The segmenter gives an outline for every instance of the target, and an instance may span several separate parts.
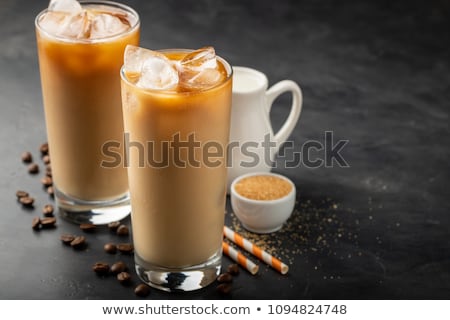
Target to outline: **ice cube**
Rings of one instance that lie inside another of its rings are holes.
[[[78,13],[82,11],[82,8],[79,2],[75,0],[51,0],[49,4],[48,9],[50,11],[55,11],[71,13]]]
[[[151,58],[145,61],[142,71],[141,75],[136,85],[142,88],[151,89],[162,90],[166,90],[170,89],[174,87],[178,84],[178,74],[168,59],[164,55],[162,59],[162,57],[156,55]]]
[[[201,71],[207,68],[213,68],[213,69],[217,68],[217,64],[215,52],[214,48],[209,46],[210,47],[204,47],[194,51],[190,53],[183,58],[180,63],[182,70],[187,69],[191,71]]]
[[[87,11],[83,11],[77,14],[72,14],[67,17],[64,25],[61,26],[57,34],[65,37],[81,39],[87,39],[90,37],[91,25],[91,20]]]
[[[224,76],[219,70],[211,68],[207,68],[197,73],[191,73],[185,72],[181,74],[180,79],[180,85],[185,88],[192,89],[196,89],[196,90],[209,88],[219,83],[223,80]]]
[[[123,23],[123,21],[117,17],[106,13],[97,14],[93,19],[90,38],[92,39],[99,38],[116,35],[126,31],[129,27],[129,25]]]
[[[223,74],[218,70],[218,66],[214,48],[212,47],[204,47],[188,54],[181,60],[179,65],[180,79],[180,86],[191,89],[203,89],[211,87],[223,80]]]
[[[48,12],[44,15],[43,15],[39,22],[39,24],[43,29],[52,34],[58,35],[61,29],[64,28],[67,23],[68,15],[67,13],[61,12]]]
[[[130,45],[127,45],[124,56],[124,68],[127,73],[132,73],[133,77],[137,77],[136,86],[147,89],[164,90],[168,90],[174,88],[178,83],[178,73],[168,58],[164,55],[158,52]]]
[[[137,73],[141,73],[143,65],[145,60],[152,57],[152,51],[145,49],[132,45],[127,45],[124,54],[124,67],[127,72]]]
[[[48,11],[42,18],[39,23],[41,27],[45,30],[50,33],[58,36],[62,36],[70,38],[82,38],[84,39],[89,38],[91,25],[90,19],[86,11],[82,11],[76,14],[71,14],[66,12],[56,11]]]

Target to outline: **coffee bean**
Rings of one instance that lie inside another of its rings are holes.
[[[36,230],[40,230],[39,229],[41,225],[41,221],[39,217],[35,217],[34,219],[33,217],[32,224],[32,229]]]
[[[76,236],[71,242],[70,244],[72,248],[79,250],[79,249],[83,249],[86,245],[86,240],[84,236]]]
[[[47,204],[43,207],[42,212],[45,217],[53,217],[54,208],[51,204]]]
[[[113,274],[118,274],[122,272],[127,271],[127,269],[128,269],[126,265],[123,261],[120,261],[116,262],[111,266],[110,271]]]
[[[79,226],[81,230],[88,233],[93,232],[96,230],[96,225],[88,223],[81,223],[83,224],[79,224],[81,225]]]
[[[122,243],[117,245],[117,249],[120,250],[118,251],[124,254],[131,254],[133,252],[134,248],[132,244],[130,243]]]
[[[33,159],[32,156],[33,155],[29,152],[27,151],[23,153],[22,152],[21,158],[24,163],[31,163]]]
[[[92,267],[93,271],[98,275],[107,275],[109,272],[109,266],[107,263],[101,262],[96,262]]]
[[[125,225],[121,224],[117,229],[116,231],[117,235],[121,236],[125,236],[129,235],[129,228]]]
[[[41,182],[43,186],[47,188],[48,187],[52,186],[53,184],[53,182],[52,177],[48,176],[43,176],[45,177],[41,178]]]
[[[42,219],[41,220],[41,224],[43,228],[48,228],[46,229],[53,228],[54,228],[56,224],[56,218],[54,217],[46,217]]]
[[[48,154],[44,156],[43,155],[42,159],[44,163],[45,165],[46,163],[46,165],[50,163],[50,156]]]
[[[231,274],[229,273],[224,273],[220,274],[217,278],[217,281],[220,283],[228,283],[232,282],[233,279]]]
[[[54,196],[54,190],[53,186],[49,186],[46,191],[49,195],[49,196],[53,198]]]
[[[43,143],[40,147],[40,151],[42,156],[44,156],[48,154],[49,152],[49,147],[48,143]]]
[[[106,243],[104,246],[104,251],[107,253],[111,254],[115,254],[117,251],[117,246],[115,244],[111,243]]]
[[[27,207],[32,208],[34,203],[34,198],[28,196],[24,196],[24,197],[19,198],[19,202],[24,206]]]
[[[28,168],[28,172],[31,174],[37,174],[39,171],[39,167],[36,163],[32,163],[30,164],[29,164]]]
[[[117,278],[120,283],[125,285],[130,283],[131,279],[131,275],[127,272],[121,272],[117,274]]]
[[[19,190],[16,192],[16,196],[18,200],[19,200],[24,197],[29,197],[29,193],[25,191],[21,190]]]
[[[219,293],[222,294],[226,295],[230,293],[232,288],[232,287],[231,283],[220,283],[216,288]]]
[[[50,164],[46,166],[46,176],[51,177],[52,177],[52,168]]]
[[[134,291],[137,296],[141,297],[145,297],[149,295],[150,291],[150,287],[148,285],[144,284],[139,284],[135,289]]]
[[[112,222],[108,224],[108,228],[113,232],[117,232],[116,231],[121,224],[120,221],[114,221],[116,222]]]
[[[230,264],[227,269],[228,273],[229,273],[234,276],[238,275],[240,271],[239,268],[238,264]]]
[[[74,235],[67,234],[63,234],[60,236],[60,240],[66,245],[71,245],[71,242],[74,241],[75,237]]]

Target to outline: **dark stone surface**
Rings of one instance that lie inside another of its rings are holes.
[[[298,82],[304,91],[304,108],[300,121],[291,137],[297,152],[308,139],[324,142],[325,131],[333,131],[335,140],[349,140],[342,153],[350,167],[285,168],[285,158],[279,157],[276,170],[295,180],[298,190],[298,204],[294,215],[282,231],[264,239],[292,267],[287,277],[261,265],[260,275],[254,277],[243,271],[235,280],[230,297],[236,299],[441,299],[450,297],[449,103],[450,99],[450,7],[447,1],[245,1],[125,1],[140,13],[142,21],[142,46],[156,49],[172,47],[195,48],[210,44],[232,64],[254,67],[266,73],[272,84],[286,78]],[[131,266],[132,257],[111,256],[103,252],[103,243],[118,240],[106,230],[86,235],[89,244],[86,250],[78,252],[62,245],[58,239],[62,232],[81,233],[77,227],[59,219],[57,229],[33,232],[30,221],[49,200],[41,188],[39,178],[29,175],[20,160],[21,153],[28,149],[38,158],[38,146],[46,139],[33,25],[36,14],[47,5],[47,1],[1,0],[0,6],[0,146],[2,151],[0,189],[0,299],[135,299],[132,288],[121,286],[114,278],[100,279],[90,269],[97,260],[111,262],[122,258]],[[148,298],[214,299],[220,297],[213,286],[197,292],[171,295],[153,290]],[[36,197],[36,211],[22,209],[15,200],[16,189],[26,189]],[[276,129],[287,115],[288,96],[283,96],[276,102],[271,115]],[[237,228],[237,222],[227,213],[227,224]],[[285,148],[286,156],[292,155],[292,150]],[[223,264],[228,265],[231,261],[225,257]]]

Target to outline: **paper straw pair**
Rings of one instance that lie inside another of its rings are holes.
[[[274,257],[259,247],[243,237],[229,228],[225,226],[223,230],[225,237],[231,241],[255,256],[269,265],[278,271],[282,274],[287,274],[289,267],[278,259]],[[227,244],[228,243],[223,242],[223,252],[249,271],[253,275],[257,273],[259,267],[249,259],[242,254],[237,250]]]

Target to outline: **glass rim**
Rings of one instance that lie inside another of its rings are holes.
[[[35,26],[38,31],[43,34],[47,37],[59,41],[69,43],[74,43],[93,44],[106,42],[123,37],[136,31],[140,26],[140,19],[139,15],[136,10],[129,6],[118,2],[105,0],[79,1],[80,5],[102,5],[116,8],[121,9],[129,13],[136,18],[136,20],[129,30],[121,33],[109,36],[93,39],[81,39],[71,38],[63,36],[53,34],[42,27],[39,20],[41,19],[43,15],[50,11],[47,8],[38,13],[35,19]]]
[[[145,92],[168,95],[193,95],[203,93],[220,87],[225,85],[229,80],[230,82],[233,75],[233,69],[231,65],[225,59],[220,56],[216,55],[216,58],[222,63],[224,67],[227,72],[227,75],[225,79],[219,83],[214,85],[213,86],[198,90],[186,91],[181,92],[169,90],[161,90],[148,88],[144,88],[138,87],[127,78],[125,74],[125,68],[124,64],[120,69],[120,75],[122,80],[129,85]],[[187,53],[195,51],[195,49],[172,48],[168,49],[164,49],[154,50],[154,51],[162,53],[173,53],[185,52]]]

